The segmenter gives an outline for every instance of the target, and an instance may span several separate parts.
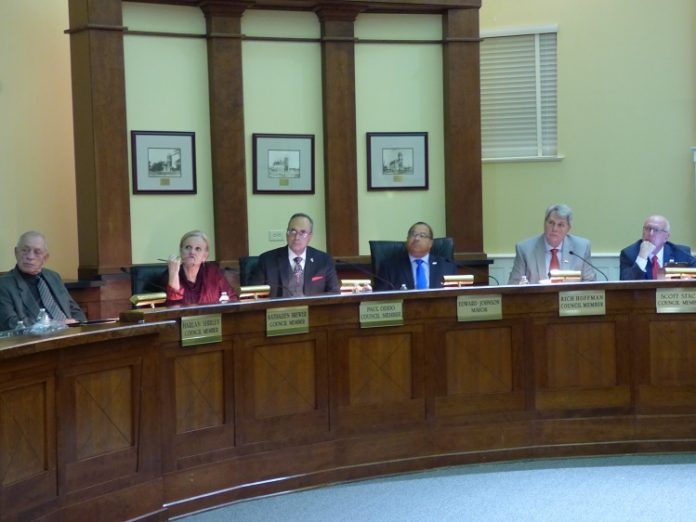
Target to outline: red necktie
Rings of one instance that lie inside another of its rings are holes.
[[[657,256],[655,254],[652,259],[652,279],[657,279],[658,277],[659,264]]]
[[[551,252],[551,258],[550,262],[549,271],[554,270],[558,270],[560,269],[560,265],[559,260],[557,255],[558,249],[552,247]]]

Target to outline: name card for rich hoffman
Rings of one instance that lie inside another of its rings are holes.
[[[696,313],[696,289],[690,288],[658,288],[656,291],[656,313]]]
[[[502,295],[498,294],[492,294],[490,295],[479,295],[473,296],[461,295],[457,297],[457,317],[459,322],[471,321],[502,320]]]
[[[211,343],[221,342],[222,337],[221,314],[208,314],[181,318],[181,342],[184,347],[192,346]]]
[[[300,306],[266,309],[266,334],[268,337],[275,336],[299,334],[309,332],[309,319],[308,306]]]
[[[589,290],[583,291],[559,292],[559,316],[581,316],[602,315],[606,314],[605,290]]]
[[[403,300],[391,300],[389,301],[364,301],[360,303],[360,324],[362,328],[403,325]]]

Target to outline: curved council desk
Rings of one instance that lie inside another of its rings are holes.
[[[107,520],[160,519],[248,497],[369,476],[481,461],[556,456],[696,450],[696,314],[656,312],[656,294],[696,292],[691,282],[623,282],[514,287],[491,287],[326,297],[126,312],[117,325],[70,330],[47,339],[0,340],[0,520],[29,519],[41,516]],[[308,307],[309,332],[291,335],[266,336],[266,312],[294,306]],[[180,318],[220,314],[221,340],[182,348]],[[402,301],[404,325],[360,328],[360,302]],[[503,318],[483,321],[457,321],[457,299],[501,298]],[[602,295],[604,308],[602,315],[559,316],[559,302],[585,301],[591,309]]]

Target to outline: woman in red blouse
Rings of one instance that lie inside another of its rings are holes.
[[[209,239],[202,231],[194,230],[185,234],[180,240],[180,255],[172,255],[168,259],[167,305],[180,304],[187,305],[219,303],[224,293],[232,301],[238,300],[236,294],[224,276],[223,272],[214,264],[205,262],[209,254]]]

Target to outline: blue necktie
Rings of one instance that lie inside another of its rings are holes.
[[[420,259],[415,260],[417,264],[416,273],[416,289],[427,289],[427,284],[425,272],[425,269],[423,265],[424,261]]]

